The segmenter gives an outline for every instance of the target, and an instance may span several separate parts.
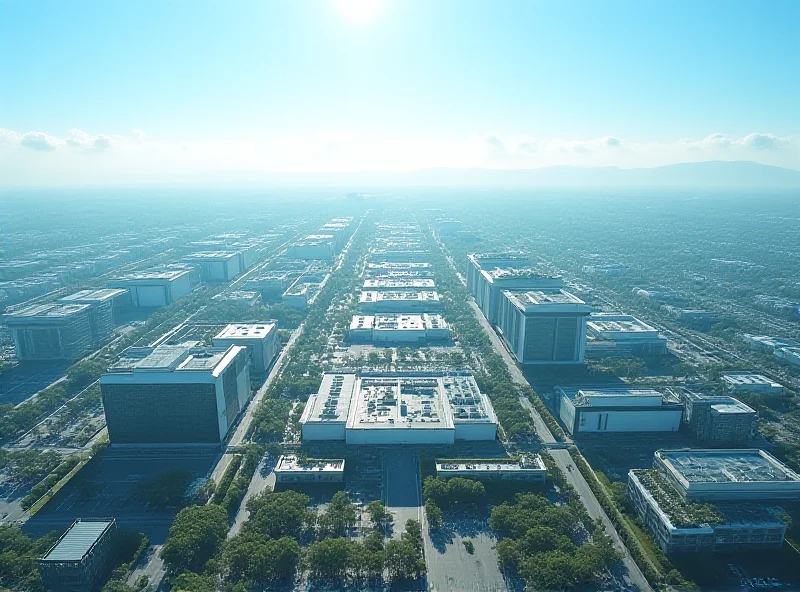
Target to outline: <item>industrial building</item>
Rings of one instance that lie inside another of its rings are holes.
[[[574,435],[586,433],[677,432],[680,428],[684,406],[680,399],[679,395],[666,388],[658,390],[646,388],[579,388],[556,387],[555,391],[558,401],[560,418],[569,433]]]
[[[239,252],[231,251],[205,251],[190,254],[184,257],[183,261],[189,264],[198,266],[200,273],[201,280],[204,282],[226,282],[231,280],[241,274],[244,270]]]
[[[293,455],[283,455],[278,460],[274,470],[276,483],[280,483],[343,482],[345,459],[303,459],[302,461]]]
[[[794,366],[800,366],[800,347],[783,347],[775,349],[774,354],[779,360]]]
[[[800,341],[788,338],[781,338],[766,336],[758,336],[745,333],[742,336],[743,340],[748,344],[751,349],[768,353],[773,353],[777,350],[783,348],[795,348],[800,347]]]
[[[563,288],[564,284],[561,277],[544,274],[529,266],[527,256],[508,254],[489,255],[473,254],[468,256],[468,287],[477,304],[488,321],[494,325],[498,322],[500,303],[505,290],[525,291],[530,290],[550,290]]]
[[[362,288],[365,291],[400,291],[423,290],[435,290],[435,281],[430,278],[382,278],[371,278],[365,279]]]
[[[233,345],[246,347],[249,355],[250,364],[253,371],[257,373],[263,373],[267,371],[278,352],[279,347],[277,335],[277,324],[273,322],[263,322],[259,323],[249,323],[229,324],[211,339],[214,347],[227,348]]]
[[[301,310],[305,310],[308,308],[310,297],[310,290],[308,285],[304,283],[300,283],[296,282],[281,295],[281,302],[289,307]]]
[[[212,300],[229,302],[237,304],[240,307],[244,309],[251,308],[262,301],[262,296],[260,292],[247,290],[234,290],[236,291],[223,292],[215,295]]]
[[[746,444],[754,432],[757,415],[753,409],[735,398],[728,396],[707,396],[685,390],[681,395],[685,405],[685,413],[684,418],[688,425],[689,429],[698,442],[732,446],[740,446]]]
[[[587,320],[587,338],[586,355],[594,357],[656,357],[667,354],[667,340],[659,334],[658,330],[634,317],[629,315],[606,313],[592,313]]]
[[[390,262],[372,262],[368,263],[365,270],[365,274],[369,277],[376,277],[385,276],[394,273],[413,273],[424,274],[419,277],[433,277],[433,272],[431,264],[427,262]]]
[[[444,374],[440,373],[415,374],[395,373],[325,373],[318,393],[309,398],[300,421],[303,440],[343,440],[350,444],[451,444],[458,440],[495,440],[497,431],[497,419],[488,397],[480,391],[472,375],[465,373]]]
[[[127,297],[127,290],[106,288],[107,289],[89,289],[80,291],[60,299],[64,303],[86,304],[90,306],[89,315],[93,346],[97,347],[111,339],[115,325],[114,320],[114,312],[115,302],[119,302],[123,297]]]
[[[333,261],[336,253],[336,240],[334,236],[330,234],[317,234],[315,235],[310,235],[300,240],[288,248],[286,252],[286,257],[307,260],[316,260]]]
[[[116,553],[115,544],[115,536],[117,532],[116,520],[110,520],[76,520],[37,563],[38,570],[45,588],[55,592],[92,592],[100,589],[113,567]]]
[[[781,500],[800,500],[800,477],[772,456],[760,450],[660,450],[655,453],[654,469],[634,469],[629,472],[627,497],[664,553],[683,552],[731,552],[747,550],[777,549],[781,547],[787,526],[780,507],[764,504]]]
[[[680,495],[687,499],[713,501],[800,500],[800,476],[767,452],[757,449],[681,449],[681,450],[657,450],[654,457],[654,467],[661,471]]]
[[[367,342],[409,343],[423,343],[427,341],[439,341],[449,339],[450,335],[449,327],[440,314],[407,314],[397,313],[395,314],[360,315],[353,316],[347,337],[352,341]]]
[[[748,373],[724,373],[721,378],[726,387],[732,392],[751,392],[761,394],[775,395],[783,393],[784,386],[760,374]]]
[[[425,313],[438,312],[444,307],[436,291],[373,291],[361,291],[359,302],[363,311],[367,313]]]
[[[370,260],[377,263],[384,262],[402,262],[406,263],[421,262],[425,262],[430,256],[429,250],[423,247],[418,248],[410,247],[393,247],[390,246],[382,248],[376,248],[370,251]]]
[[[536,454],[523,454],[518,458],[478,459],[436,460],[436,475],[444,478],[459,477],[478,479],[521,480],[544,483],[546,479],[547,470],[540,456]]]
[[[91,351],[94,342],[92,333],[91,314],[92,305],[75,303],[50,303],[30,305],[4,315],[4,320],[10,331],[17,358],[22,361],[65,360],[77,360]]]
[[[108,282],[108,287],[128,289],[131,305],[135,307],[146,308],[166,306],[174,302],[189,293],[193,288],[192,279],[193,271],[187,268],[181,269],[167,269],[136,272],[115,278]]]
[[[246,405],[250,396],[250,382],[247,349],[241,346],[232,345],[227,348],[211,348],[197,347],[197,342],[128,349],[119,361],[100,377],[100,388],[111,445],[130,444],[165,445],[212,444],[222,443],[240,412]]]
[[[586,338],[586,319],[592,309],[580,299],[568,292],[560,290],[516,291],[504,291],[500,306],[498,325],[503,338],[513,354],[521,364],[578,364],[584,361]]]

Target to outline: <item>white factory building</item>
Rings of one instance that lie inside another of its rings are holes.
[[[135,307],[146,308],[165,306],[174,302],[187,294],[193,289],[192,280],[193,271],[189,269],[166,269],[131,273],[111,280],[107,286],[111,288],[123,288],[129,291],[131,304]]]
[[[212,342],[215,347],[228,347],[232,345],[245,346],[248,351],[252,369],[258,373],[264,373],[269,368],[279,349],[277,334],[277,324],[273,322],[263,322],[259,323],[249,323],[229,324],[212,338]]]
[[[243,272],[242,259],[239,252],[231,251],[200,251],[202,252],[193,253],[184,257],[183,261],[191,265],[195,265],[199,268],[201,280],[205,282],[224,282],[232,280]]]
[[[348,337],[351,341],[383,343],[423,343],[429,341],[440,341],[450,339],[450,328],[441,315],[437,314],[411,314],[395,313],[393,314],[361,315],[354,315],[349,328]]]
[[[762,375],[753,373],[724,373],[721,378],[725,386],[732,392],[749,392],[772,395],[784,393],[784,386]]]
[[[404,444],[452,444],[457,440],[495,440],[497,432],[497,419],[488,397],[480,391],[472,375],[464,373],[437,374],[365,373],[325,373],[317,394],[309,398],[300,421],[303,440],[337,440],[359,445]]]
[[[444,308],[437,291],[419,291],[415,290],[399,291],[379,291],[372,290],[361,292],[359,302],[364,313],[426,313],[437,312]]]
[[[473,460],[467,459],[445,460],[436,459],[436,475],[444,478],[459,477],[474,479],[524,480],[543,483],[546,479],[547,470],[540,456],[536,454],[523,454],[520,458],[477,459]]]
[[[387,247],[373,249],[370,253],[370,260],[377,263],[384,262],[402,262],[406,263],[419,262],[426,262],[430,257],[429,251],[425,248],[415,248],[411,247],[407,248],[399,247],[400,248]]]
[[[579,364],[584,362],[586,339],[586,319],[592,309],[579,298],[564,290],[559,290],[513,291],[504,291],[499,313],[498,326],[504,339],[512,353],[521,364]]]
[[[127,290],[123,289],[116,289],[106,288],[104,289],[86,289],[61,298],[59,302],[75,304],[86,304],[90,306],[89,315],[93,345],[99,346],[112,338],[114,327],[114,308],[115,302],[119,302],[128,295]]]
[[[659,334],[658,330],[653,327],[630,315],[607,313],[592,313],[587,320],[587,356],[593,354],[597,357],[632,356],[641,357],[656,357],[667,354],[667,340]]]
[[[366,265],[365,274],[369,277],[391,276],[393,274],[403,273],[410,274],[422,274],[418,277],[433,277],[433,270],[430,263],[424,262],[382,262],[378,263],[372,262]]]
[[[223,442],[238,416],[250,398],[250,375],[246,348],[238,345],[216,348],[199,347],[197,341],[179,344],[154,347],[129,348],[115,365],[100,377],[100,388],[109,436],[112,444],[162,445],[219,444]]]
[[[378,278],[371,278],[365,279],[362,288],[365,291],[400,291],[423,290],[435,290],[435,281],[431,278],[388,278],[380,277]]]
[[[342,482],[344,478],[345,459],[301,459],[293,455],[282,455],[278,460],[274,470],[276,483],[321,483]]]
[[[684,449],[680,450],[660,450],[655,453],[653,469],[633,469],[629,471],[627,497],[660,548],[666,553],[732,552],[778,549],[782,546],[787,526],[782,508],[771,504],[784,500],[795,502],[800,498],[800,477],[771,455],[756,449],[723,449],[701,450]]]
[[[668,389],[628,388],[578,388],[556,387],[555,392],[557,397],[560,419],[571,435],[586,433],[667,432],[677,432],[680,428],[684,406],[677,394]]]
[[[306,260],[318,260],[331,261],[334,259],[336,251],[336,238],[330,234],[317,234],[307,236],[288,248],[286,252],[285,257]]]

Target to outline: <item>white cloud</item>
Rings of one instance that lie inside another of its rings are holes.
[[[42,132],[22,133],[8,129],[0,129],[0,175],[7,183],[34,184],[45,178],[53,181],[67,177],[87,183],[145,180],[149,178],[184,178],[208,172],[302,172],[399,171],[441,167],[454,168],[531,168],[555,165],[638,167],[707,160],[754,160],[761,163],[800,169],[800,137],[758,132],[739,137],[723,133],[712,133],[703,138],[668,141],[640,141],[612,135],[586,139],[539,138],[528,135],[472,134],[466,137],[416,137],[360,136],[338,131],[322,131],[309,135],[267,135],[250,139],[196,141],[154,138],[140,130],[133,130],[125,134],[95,133],[73,128],[61,138]],[[47,151],[53,155],[43,160],[34,151]]]
[[[32,131],[21,135],[20,145],[38,151],[53,151],[64,143],[61,139],[49,135],[43,132]]]

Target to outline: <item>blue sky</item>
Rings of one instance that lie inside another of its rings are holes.
[[[648,1],[424,0],[80,1],[0,0],[0,185],[8,174],[17,182],[46,172],[58,178],[67,170],[92,178],[102,175],[162,175],[211,167],[220,170],[321,170],[408,169],[441,166],[535,167],[556,164],[647,166],[691,160],[748,159],[800,169],[800,1]]]

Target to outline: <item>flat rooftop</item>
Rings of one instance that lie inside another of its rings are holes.
[[[360,303],[368,303],[384,301],[439,301],[439,294],[435,291],[414,291],[410,290],[402,291],[388,290],[390,291],[361,291]]]
[[[374,278],[370,279],[365,279],[363,285],[363,290],[388,289],[431,289],[435,288],[435,280],[428,278],[416,278],[408,279],[386,278]]]
[[[760,374],[748,373],[727,373],[722,375],[722,380],[733,386],[762,385],[767,385],[776,388],[782,388],[782,385]]]
[[[164,270],[156,270],[135,272],[114,278],[110,281],[115,282],[134,282],[157,281],[172,281],[192,272],[190,269],[166,269]]]
[[[189,254],[184,257],[186,259],[192,259],[202,261],[227,260],[238,256],[238,252],[234,251],[218,250],[220,251],[202,251]]]
[[[492,269],[484,270],[493,280],[531,279],[550,280],[556,282],[561,280],[561,277],[543,273],[535,268],[529,267],[518,268],[503,266],[499,266]]]
[[[376,263],[372,262],[367,265],[367,269],[385,269],[390,270],[413,269],[429,269],[432,265],[427,262],[382,262]]]
[[[87,555],[92,548],[102,536],[112,525],[114,521],[103,521],[81,520],[74,523],[64,535],[58,540],[41,561],[54,562],[77,562]]]
[[[216,375],[229,364],[242,348],[234,345],[227,347],[198,347],[199,342],[192,341],[179,344],[162,345],[155,347],[132,347],[125,351],[117,363],[110,367],[105,377],[117,374],[200,371],[209,372]]]
[[[551,310],[555,312],[572,312],[589,313],[592,309],[576,296],[562,289],[554,289],[552,290],[505,290],[504,294],[516,307],[525,312],[544,311]]]
[[[213,339],[249,339],[260,340],[265,338],[277,328],[275,322],[264,322],[262,323],[251,323],[229,324],[218,333]]]
[[[495,460],[481,459],[466,459],[456,462],[437,459],[436,464],[437,473],[444,471],[452,471],[465,472],[469,471],[482,472],[488,472],[492,471],[503,472],[542,471],[547,470],[539,454],[530,454],[518,459],[507,458],[505,459],[499,458]]]
[[[679,475],[689,483],[701,483],[784,482],[789,481],[800,482],[800,477],[785,465],[764,451],[756,449],[744,449],[720,450],[711,449],[707,450],[658,450],[655,454],[669,469]]]
[[[5,314],[5,321],[16,322],[28,320],[64,320],[73,315],[81,313],[86,311],[90,308],[90,304],[76,303],[48,303],[44,304],[34,304]]]
[[[344,470],[345,459],[306,459],[301,461],[298,457],[291,455],[284,455],[279,458],[274,470],[277,472],[284,472],[303,473],[316,472],[320,473],[341,472]]]
[[[314,423],[346,423],[354,392],[357,376],[353,373],[324,373],[323,377],[317,394],[309,398],[303,416],[304,421]]]
[[[91,303],[98,302],[104,302],[123,295],[129,292],[125,289],[117,288],[104,288],[100,289],[90,289],[82,290],[59,299],[63,302]]]
[[[260,292],[256,291],[242,290],[236,290],[238,291],[223,292],[214,296],[213,299],[220,300],[242,300],[249,301],[260,297]]]
[[[593,313],[587,320],[587,326],[595,331],[599,333],[619,332],[632,333],[659,333],[656,329],[634,317],[629,315],[609,315],[602,313]]]
[[[626,387],[616,388],[586,388],[556,387],[556,392],[562,394],[572,401],[576,407],[643,406],[667,404],[680,404],[680,396],[669,388],[658,389],[648,388],[630,388]]]

